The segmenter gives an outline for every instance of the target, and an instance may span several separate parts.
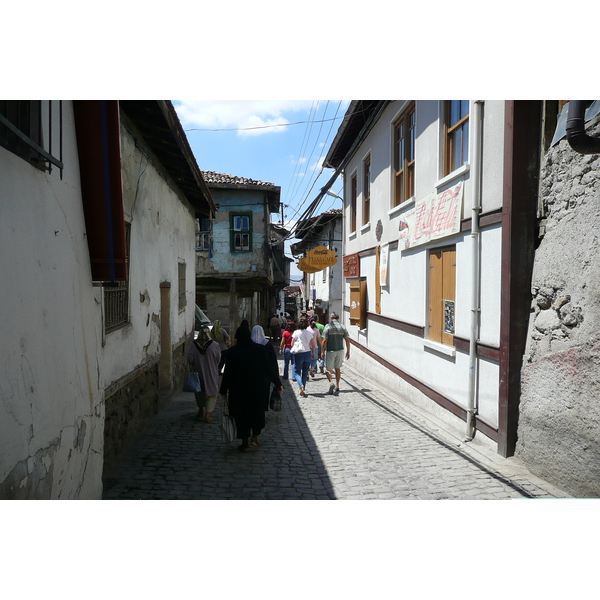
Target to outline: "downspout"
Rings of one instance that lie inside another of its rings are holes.
[[[566,129],[567,139],[572,149],[581,154],[600,154],[600,138],[589,137],[585,132],[585,120],[586,102],[579,100],[572,100],[569,102],[568,115],[566,125]]]
[[[480,291],[481,287],[480,268],[480,236],[479,217],[481,209],[482,140],[482,123],[484,100],[475,100],[473,106],[473,114],[472,127],[473,145],[471,161],[472,165],[471,174],[472,181],[471,188],[472,192],[471,219],[472,260],[471,269],[471,318],[469,348],[469,371],[467,409],[466,441],[471,441],[475,434],[475,416],[477,412],[477,373],[478,369],[477,354],[477,343],[479,335],[480,313]]]

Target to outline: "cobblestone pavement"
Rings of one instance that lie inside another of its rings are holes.
[[[195,421],[196,407],[193,394],[178,392],[105,480],[104,499],[419,499],[490,499],[569,498],[564,493],[530,473],[513,459],[505,459],[466,444],[435,422],[360,376],[348,362],[343,368],[340,394],[336,397],[327,393],[329,386],[325,375],[319,374],[307,384],[307,398],[300,398],[296,383],[284,382],[283,411],[267,413],[266,427],[261,436],[262,447],[242,453],[237,450],[238,441],[226,444],[221,441],[219,424],[221,409],[218,403],[212,424]]]

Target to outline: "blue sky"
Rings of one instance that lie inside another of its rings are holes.
[[[333,169],[322,169],[322,162],[334,138],[349,104],[349,100],[173,100],[174,104],[199,166],[203,170],[208,170],[270,182],[281,187],[281,200],[284,204],[285,226],[290,227],[313,200],[333,174]],[[314,215],[330,209],[342,207],[342,201],[327,195]],[[342,181],[340,177],[330,189],[335,193],[342,196]],[[292,264],[292,279],[300,279],[300,273]],[[280,215],[273,215],[272,221],[280,223]]]

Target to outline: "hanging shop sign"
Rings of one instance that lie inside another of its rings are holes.
[[[334,266],[337,262],[337,257],[336,252],[321,245],[314,248],[307,252],[305,257],[300,260],[297,267],[302,271],[312,273],[320,271],[329,266]]]
[[[320,270],[327,267],[335,265],[337,262],[337,256],[335,251],[327,248],[324,246],[320,245],[308,251],[306,255],[306,259],[309,264],[319,267]]]
[[[355,278],[360,277],[360,262],[359,253],[348,255],[343,257],[343,278]]]
[[[462,213],[463,192],[464,182],[460,182],[454,186],[438,194],[433,193],[416,202],[414,207],[402,214],[399,226],[399,249],[404,250],[455,234],[459,232]]]
[[[306,273],[315,273],[321,270],[322,270],[322,268],[309,264],[305,256],[299,260],[298,265],[297,264],[298,269]]]

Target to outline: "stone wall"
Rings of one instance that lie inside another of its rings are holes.
[[[529,330],[529,339],[522,371],[522,387],[516,455],[524,461],[531,471],[577,497],[594,497],[600,495],[600,249],[598,241],[600,233],[600,155],[581,155],[572,150],[565,139],[548,151],[543,161],[541,172],[541,192],[546,213],[545,234],[536,250],[532,283],[532,307]],[[587,133],[596,136],[600,135],[600,127],[596,126]]]
[[[173,348],[173,390],[159,391],[158,372],[158,362],[154,361],[136,372],[134,376],[128,377],[122,385],[115,385],[116,391],[109,390],[105,402],[104,455],[104,475],[107,475],[130,445],[146,428],[154,417],[169,401],[174,391],[182,390],[184,373],[188,370],[186,353],[190,335]]]

